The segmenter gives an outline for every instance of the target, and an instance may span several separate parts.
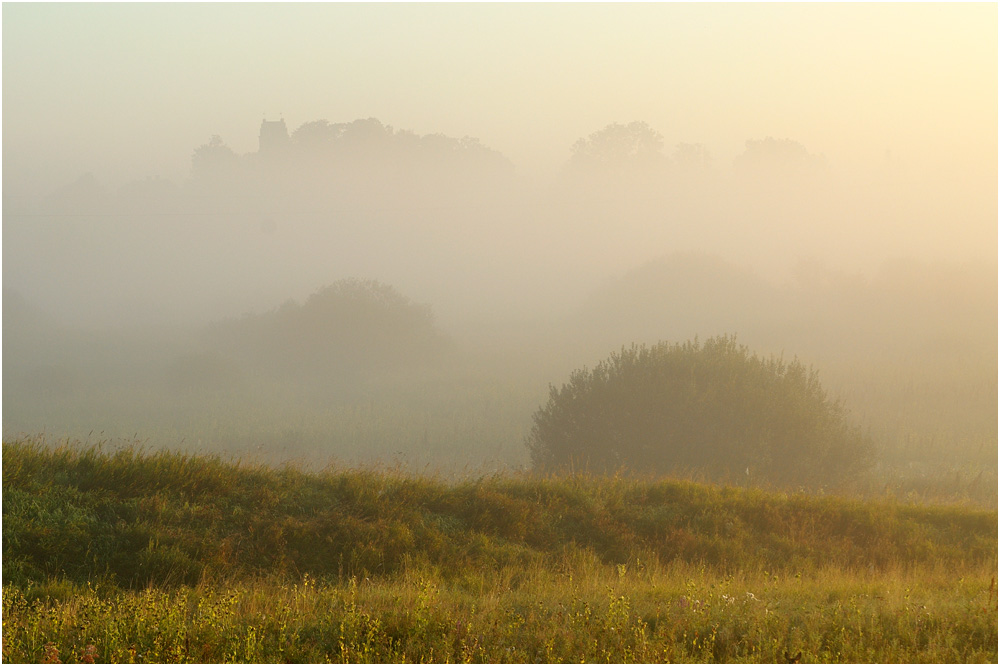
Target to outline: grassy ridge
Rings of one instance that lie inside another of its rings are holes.
[[[862,501],[707,486],[687,482],[586,478],[489,477],[455,484],[386,471],[332,470],[314,474],[134,448],[50,447],[34,441],[10,441],[3,445],[3,660],[22,662],[406,662],[779,662],[801,651],[803,662],[995,662],[997,658],[997,511]]]
[[[385,472],[332,470],[317,474],[227,463],[217,458],[125,449],[104,453],[99,448],[49,447],[23,441],[3,444],[4,580],[18,583],[39,582],[57,575],[79,583],[110,576],[118,586],[195,584],[206,575],[310,574],[317,578],[391,575],[416,559],[454,573],[484,566],[552,564],[574,550],[590,552],[607,565],[640,559],[666,564],[676,559],[728,569],[805,572],[830,566],[881,569],[924,563],[955,565],[992,561],[997,555],[997,512],[953,507],[930,507],[767,493],[759,490],[705,486],[688,482],[585,478],[495,477],[455,484]]]

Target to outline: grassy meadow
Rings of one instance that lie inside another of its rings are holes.
[[[390,470],[327,468],[319,473],[127,446],[57,444],[23,438],[3,444],[3,660],[7,662],[754,662],[997,662],[997,512],[968,505],[919,505],[888,498],[865,500],[706,485],[687,481],[504,474],[456,480]]]

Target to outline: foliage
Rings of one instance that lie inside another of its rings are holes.
[[[735,167],[738,173],[744,174],[755,171],[760,175],[768,171],[789,174],[809,174],[819,172],[825,165],[823,158],[812,154],[800,143],[791,139],[778,139],[768,137],[762,140],[746,140],[745,151],[735,159]]]
[[[216,325],[208,336],[209,345],[217,351],[235,356],[245,364],[281,374],[307,373],[312,375],[349,373],[363,369],[380,369],[425,360],[443,349],[444,337],[435,329],[431,307],[414,303],[390,286],[374,280],[344,279],[321,289],[310,296],[300,305],[292,301],[273,311],[262,315],[250,315]]]
[[[703,567],[682,564],[662,567],[640,560],[612,567],[581,558],[564,561],[558,570],[539,567],[468,570],[465,580],[453,583],[418,565],[390,581],[350,578],[340,581],[320,581],[307,574],[291,580],[259,579],[220,585],[122,591],[100,585],[79,586],[68,598],[49,595],[52,585],[22,588],[6,584],[3,589],[3,662],[162,663],[166,662],[319,663],[470,663],[782,663],[800,652],[803,663],[996,663],[997,621],[995,590],[989,569],[895,571],[877,578],[839,569],[810,574],[751,571],[728,576]]]
[[[219,135],[213,135],[208,143],[197,148],[192,157],[192,174],[195,179],[204,180],[215,180],[232,176],[234,171],[240,167],[240,159],[230,147],[226,145]]]
[[[761,359],[729,336],[705,341],[624,348],[592,369],[575,371],[561,389],[551,388],[548,402],[534,415],[534,424],[526,442],[536,469],[545,471],[571,468],[607,474],[621,469],[662,474],[696,469],[715,479],[735,479],[746,473],[752,480],[793,487],[818,487],[856,476],[870,457],[868,440],[848,423],[842,404],[831,400],[820,385],[817,373],[795,360],[789,363],[777,358]]]
[[[996,582],[997,512],[955,507],[918,507],[662,481],[576,477],[492,477],[452,485],[385,471],[335,470],[317,474],[225,462],[216,457],[13,441],[3,445],[3,662],[164,663],[472,662],[476,663],[639,662],[777,663],[800,652],[804,662],[996,662],[997,637]]]
[[[613,123],[598,131],[593,133],[587,139],[581,138],[572,147],[573,154],[571,164],[578,166],[593,165],[614,168],[661,166],[666,162],[662,153],[663,136],[644,122],[636,121],[627,124]]]
[[[780,288],[711,256],[675,255],[628,273],[599,292],[578,315],[544,331],[520,324],[489,325],[490,336],[456,330],[451,352],[417,364],[378,372],[350,372],[351,359],[327,372],[281,376],[281,365],[255,351],[249,331],[205,346],[198,329],[112,331],[65,328],[4,288],[4,431],[7,436],[44,430],[49,436],[105,439],[141,437],[153,448],[179,447],[280,463],[289,459],[319,468],[332,458],[353,464],[382,460],[454,475],[476,473],[486,462],[518,468],[531,462],[524,440],[533,414],[548,396],[548,384],[627,341],[687,340],[699,334],[738,330],[741,342],[762,354],[791,349],[819,370],[825,389],[843,400],[876,444],[876,464],[845,492],[880,497],[890,492],[908,502],[973,502],[985,508],[997,507],[997,290],[995,265],[954,267],[902,262],[871,278],[843,275],[814,263]]]
[[[903,563],[942,565],[990,561],[996,556],[996,511],[906,505],[767,493],[754,489],[719,488],[687,482],[592,478],[491,477],[454,484],[389,472],[329,469],[320,474],[225,462],[218,458],[123,448],[105,451],[98,447],[49,446],[16,440],[3,445],[3,580],[25,586],[60,577],[79,585],[102,578],[123,587],[192,585],[204,580],[277,574],[344,578],[394,576],[416,560],[460,579],[467,570],[485,567],[550,566],[577,552],[611,565],[633,561],[705,563],[727,571],[748,567],[779,571],[816,571],[832,566],[886,571]]]

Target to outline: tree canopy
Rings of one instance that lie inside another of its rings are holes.
[[[234,355],[246,362],[271,368],[281,373],[303,373],[310,374],[349,373],[362,369],[389,368],[426,360],[443,349],[445,339],[435,326],[430,306],[414,303],[389,285],[376,281],[350,278],[338,281],[314,293],[301,304],[291,301],[268,313],[220,323],[214,327],[210,335],[212,346],[227,355]]]
[[[572,147],[572,163],[580,166],[599,165],[612,168],[645,167],[661,165],[666,161],[662,153],[664,137],[645,122],[636,121],[627,124],[613,123],[585,138],[579,139]]]
[[[601,473],[625,471],[661,474],[697,473],[715,480],[749,480],[793,487],[819,487],[839,483],[864,468],[870,455],[870,441],[847,420],[843,405],[827,396],[815,372],[796,360],[761,358],[725,335],[704,341],[623,348],[592,369],[577,370],[561,388],[551,387],[549,401],[535,413],[526,443],[535,468],[540,471],[574,470]]]

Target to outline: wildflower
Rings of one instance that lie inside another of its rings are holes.
[[[97,650],[96,645],[91,644],[86,645],[80,658],[81,663],[93,664],[96,663]]]
[[[45,664],[57,664],[62,663],[59,657],[59,648],[52,642],[48,642],[43,645],[44,655],[42,661]]]

